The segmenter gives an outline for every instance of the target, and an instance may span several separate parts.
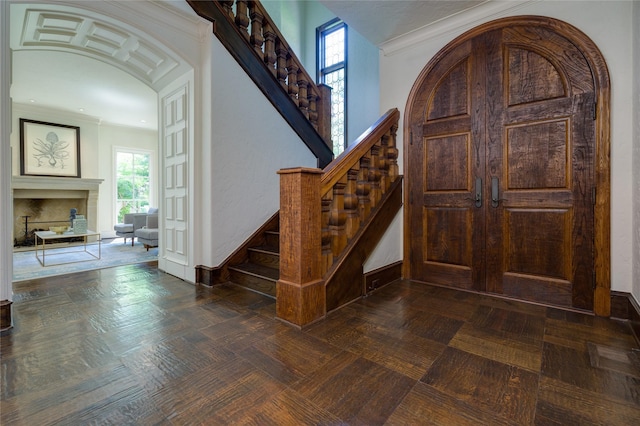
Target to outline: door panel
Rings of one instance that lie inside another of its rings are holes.
[[[474,247],[475,241],[481,241],[484,230],[484,211],[475,206],[476,179],[482,172],[483,162],[477,160],[484,151],[483,145],[475,142],[472,116],[478,112],[473,103],[472,89],[474,85],[472,44],[468,43],[441,60],[437,67],[438,72],[430,82],[431,89],[422,93],[426,106],[424,114],[416,120],[412,133],[414,144],[411,157],[415,199],[423,208],[413,210],[413,220],[420,224],[411,240],[411,261],[421,280],[468,289],[475,288],[483,282],[479,274],[483,270],[476,265],[482,261],[482,247]]]
[[[546,303],[592,309],[593,233],[593,210],[590,193],[594,187],[594,160],[595,130],[593,118],[594,85],[588,64],[577,48],[565,38],[548,29],[531,26],[512,26],[480,34],[446,52],[426,76],[418,92],[425,103],[424,116],[411,115],[411,141],[407,158],[410,180],[408,187],[410,203],[421,201],[421,208],[410,207],[411,230],[417,230],[411,241],[411,274],[413,279],[461,288],[480,290]],[[481,202],[476,201],[476,182],[480,182]]]

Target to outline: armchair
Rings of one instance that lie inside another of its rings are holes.
[[[126,239],[130,237],[132,247],[134,244],[134,239],[136,230],[145,226],[146,222],[146,218],[147,214],[143,213],[129,213],[124,215],[124,222],[114,225],[114,229],[117,236],[124,238],[124,242],[126,245]]]
[[[158,216],[157,209],[149,209],[150,213],[146,215],[146,222],[144,226],[140,228],[135,231],[135,235],[138,239],[138,242],[142,243],[147,250],[152,247],[158,247]]]

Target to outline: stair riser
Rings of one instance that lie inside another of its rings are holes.
[[[276,285],[275,281],[257,277],[249,274],[245,274],[241,272],[237,271],[230,271],[230,279],[233,283],[252,289],[261,293],[269,295],[275,297],[276,293]]]
[[[279,233],[271,232],[266,232],[265,235],[266,240],[267,244],[275,247],[279,247]]]
[[[279,255],[275,253],[270,253],[260,252],[249,250],[249,261],[257,264],[276,269],[279,269]]]

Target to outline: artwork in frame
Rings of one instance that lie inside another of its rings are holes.
[[[67,177],[80,178],[80,128],[76,126],[65,125],[38,121],[20,118],[20,175]]]

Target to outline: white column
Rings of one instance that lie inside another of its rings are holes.
[[[11,323],[10,316],[11,311],[13,262],[12,257],[12,216],[13,208],[11,196],[11,154],[10,137],[12,130],[10,89],[11,79],[11,65],[9,15],[10,4],[6,1],[0,1],[0,206],[0,252],[0,306],[2,313],[2,322],[0,329],[8,328]]]

